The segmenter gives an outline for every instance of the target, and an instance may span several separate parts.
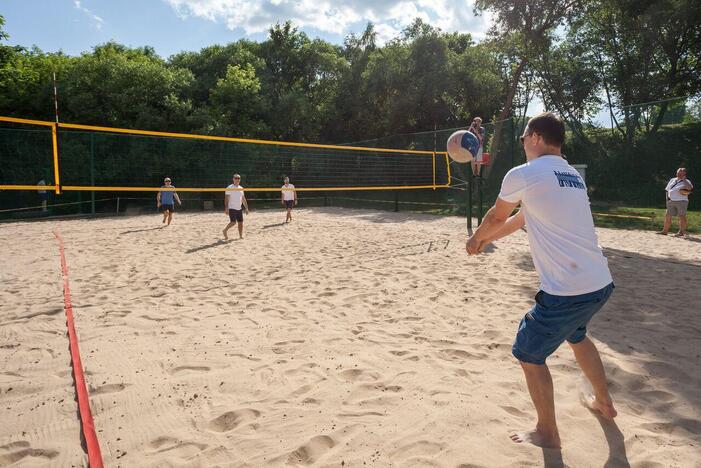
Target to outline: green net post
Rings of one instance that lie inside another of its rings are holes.
[[[478,178],[478,185],[477,183],[478,191],[478,201],[479,205],[478,212],[478,226],[480,226],[482,222],[483,214],[483,179],[480,174]],[[480,172],[481,174],[482,167],[480,167]]]
[[[467,196],[467,224],[468,232],[470,232],[472,228],[472,202],[473,180],[473,174],[470,169],[467,181],[468,179]]]

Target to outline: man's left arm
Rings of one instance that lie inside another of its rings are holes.
[[[477,254],[482,243],[496,236],[501,231],[514,209],[518,206],[519,202],[511,203],[498,197],[495,205],[489,209],[480,225],[471,237],[467,241],[466,249],[469,254]]]
[[[174,197],[176,201],[177,201],[179,205],[182,205],[182,203],[177,193],[174,193]]]
[[[249,210],[247,202],[245,195],[242,195],[242,201],[243,205],[245,208],[247,215],[249,212]]]

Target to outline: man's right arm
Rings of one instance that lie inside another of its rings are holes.
[[[525,218],[522,210],[519,210],[516,214],[508,218],[503,227],[483,243],[487,244],[502,238],[510,235],[525,226]]]
[[[229,194],[225,192],[224,207],[224,213],[228,215],[229,198]]]

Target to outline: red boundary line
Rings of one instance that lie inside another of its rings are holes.
[[[82,364],[79,352],[78,341],[74,325],[73,309],[71,304],[67,265],[65,257],[63,240],[58,229],[54,229],[54,234],[59,244],[63,280],[65,312],[69,338],[69,346],[71,357],[79,410],[83,435],[87,446],[88,463],[91,468],[103,468],[103,462],[99,444],[95,431],[94,421],[91,412],[89,401],[89,397],[84,377]]]

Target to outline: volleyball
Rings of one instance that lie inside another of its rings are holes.
[[[450,136],[447,142],[447,151],[451,159],[460,163],[466,163],[471,161],[478,153],[480,144],[478,138],[472,133],[466,130],[458,130]]]

